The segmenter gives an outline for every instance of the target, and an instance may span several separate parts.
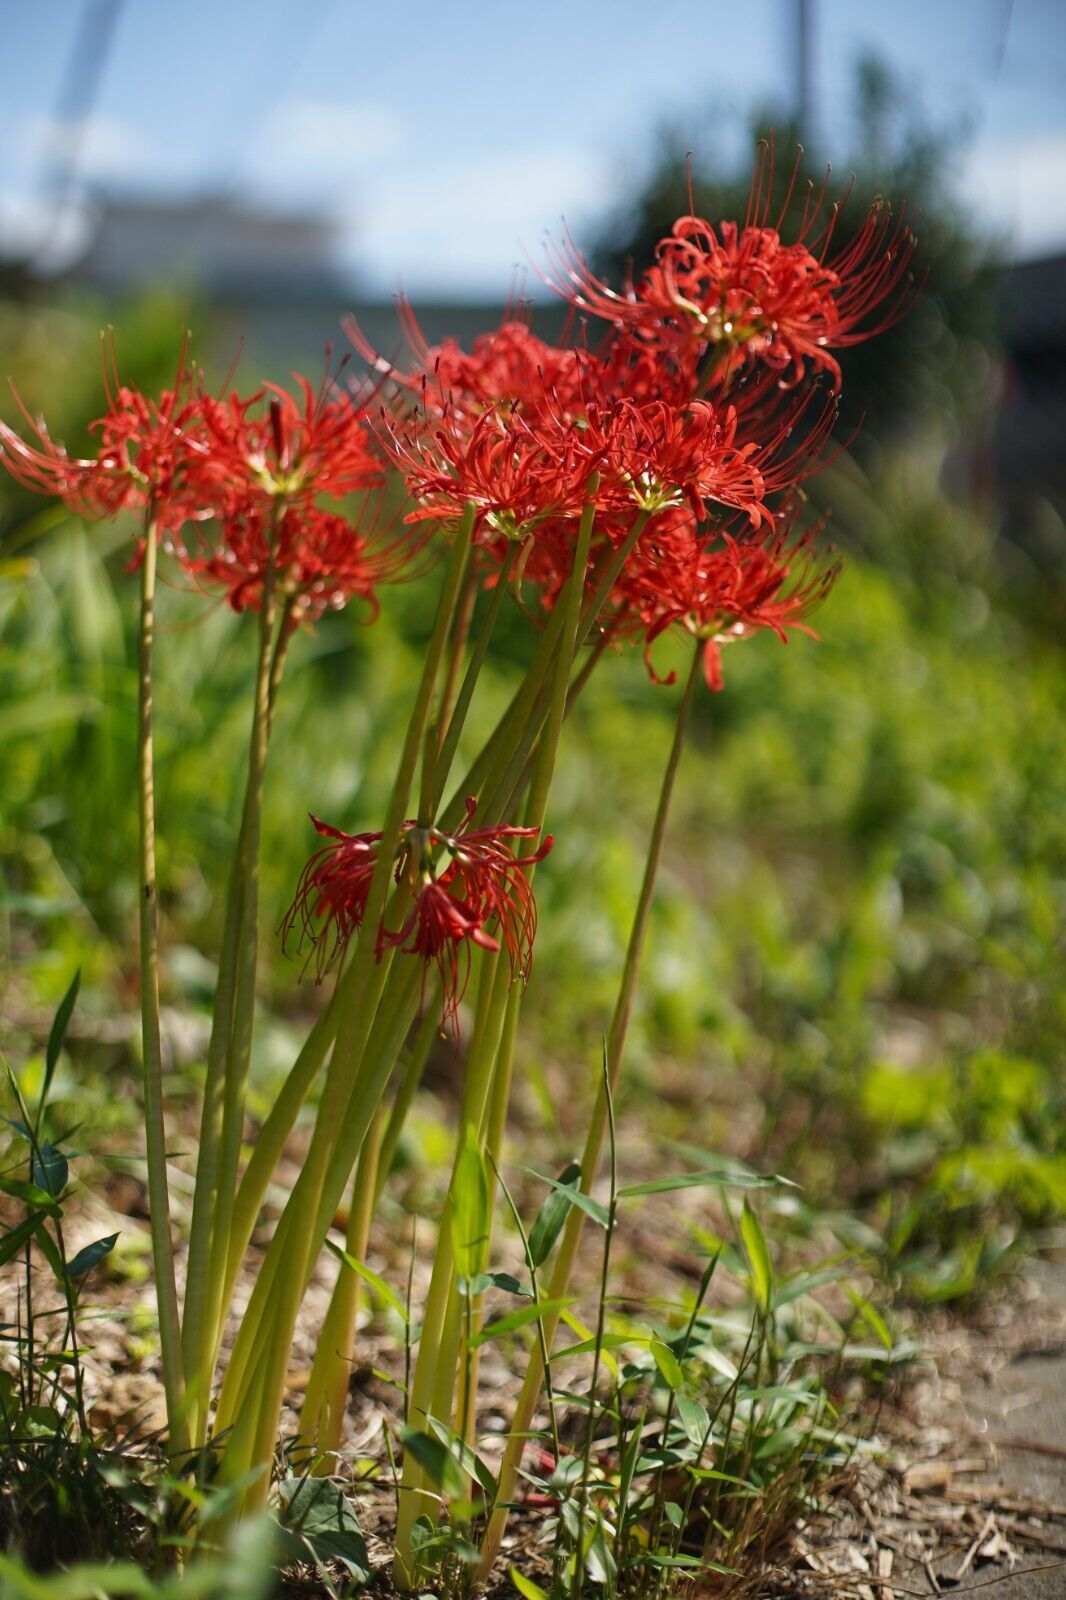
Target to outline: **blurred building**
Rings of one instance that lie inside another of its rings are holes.
[[[1066,507],[1066,253],[1018,264],[1003,275],[1000,299],[1005,378],[995,437],[995,474],[998,485],[1013,502],[1037,496]]]
[[[63,274],[66,282],[85,286],[112,300],[164,285],[185,290],[211,312],[210,344],[223,370],[239,344],[243,350],[242,370],[283,375],[294,367],[313,371],[330,344],[336,351],[348,349],[341,327],[341,318],[354,313],[369,342],[385,356],[400,361],[407,357],[393,299],[368,298],[343,261],[341,228],[330,216],[315,212],[262,207],[221,194],[172,199],[124,194],[96,194],[86,215],[85,245]],[[465,344],[501,319],[500,305],[419,301],[417,320],[432,343],[452,334]],[[547,338],[557,335],[565,310],[546,290],[536,323]],[[199,350],[206,356],[202,326],[197,329]],[[353,351],[353,367],[361,365]]]
[[[320,213],[260,208],[218,193],[171,199],[136,195],[102,194],[92,197],[88,209],[88,247],[69,273],[74,279],[104,292],[130,292],[164,283],[187,285],[209,301],[257,303],[316,297],[341,298],[347,285],[339,263],[340,231],[336,223]]]

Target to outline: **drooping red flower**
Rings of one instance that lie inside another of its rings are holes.
[[[50,436],[44,417],[32,416],[12,384],[12,392],[35,440],[31,443],[10,426],[0,421],[0,459],[14,478],[27,489],[56,496],[78,514],[94,519],[111,517],[125,509],[151,510],[161,530],[173,531],[186,521],[206,514],[191,471],[204,454],[201,405],[182,355],[174,385],[154,400],[118,379],[113,350],[105,346],[103,371],[108,409],[89,428],[100,440],[95,457],[75,458]]]
[[[816,197],[811,188],[795,238],[787,243],[781,233],[798,176],[798,158],[783,206],[773,215],[773,148],[760,145],[744,225],[731,222],[712,223],[693,215],[680,217],[657,247],[655,261],[640,280],[616,291],[596,276],[569,239],[553,252],[547,281],[578,309],[606,319],[649,342],[716,353],[719,380],[748,364],[765,364],[785,383],[797,383],[809,372],[826,372],[838,388],[841,368],[831,352],[862,341],[888,328],[908,308],[907,274],[916,241],[883,200],[875,201],[851,241],[833,251],[840,205],[833,205],[825,217],[825,187]]]
[[[341,609],[355,598],[369,605],[371,621],[378,615],[377,587],[408,575],[421,541],[407,533],[377,526],[372,518],[367,534],[342,515],[298,503],[286,506],[277,519],[274,534],[274,592],[288,608],[292,624],[315,620],[328,611]],[[209,546],[205,555],[183,548],[181,562],[199,584],[222,590],[229,606],[236,612],[259,609],[271,555],[271,521],[268,514],[252,511],[226,519],[217,541]]]
[[[279,928],[284,948],[295,932],[298,948],[310,944],[317,978],[321,979],[345,949],[353,933],[361,926],[381,839],[380,832],[348,834],[311,815],[312,824],[320,835],[330,841],[311,856],[301,874],[294,899]]]
[[[651,652],[656,640],[675,627],[703,643],[704,675],[710,689],[722,688],[721,647],[768,628],[786,643],[790,627],[811,633],[804,620],[822,603],[840,574],[840,561],[821,556],[813,547],[823,525],[796,536],[791,511],[782,514],[781,524],[768,540],[736,540],[727,534],[714,541],[701,538],[695,526],[679,517],[642,551],[639,563],[623,578],[616,601],[623,631],[641,631],[648,670],[656,682],[674,682],[674,672],[661,679],[652,665]]]
[[[441,977],[444,1017],[454,1017],[470,976],[471,946],[506,951],[513,980],[528,978],[536,929],[536,910],[528,870],[546,857],[554,842],[550,835],[528,856],[515,855],[511,840],[535,838],[539,830],[506,825],[472,829],[476,800],[466,801],[466,817],[454,833],[406,822],[394,874],[397,882],[408,880],[412,894],[411,906],[401,926],[393,931],[382,924],[374,933],[379,960],[385,949],[396,949],[436,964]],[[295,898],[281,926],[283,943],[296,931],[299,943],[311,943],[319,978],[344,950],[354,930],[362,925],[381,838],[381,833],[346,834],[311,817],[318,832],[331,841],[310,858],[300,878]]]

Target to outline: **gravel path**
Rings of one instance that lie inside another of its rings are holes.
[[[999,1480],[1005,1492],[1021,1501],[1039,1501],[1066,1509],[1066,1341],[1028,1350],[1010,1362],[990,1381],[977,1380],[963,1389],[963,1406],[972,1426],[988,1439],[995,1451]],[[1029,1552],[1013,1574],[989,1585],[989,1567],[973,1569],[946,1593],[971,1593],[985,1586],[992,1600],[1062,1600],[1066,1595],[1066,1510],[1058,1532],[1051,1535],[1048,1542],[1062,1547],[1048,1549],[1042,1560]],[[1052,1304],[1066,1312],[1066,1260],[1041,1264],[1032,1269],[1042,1292]],[[1047,1563],[1061,1563],[1041,1571],[1033,1569]]]

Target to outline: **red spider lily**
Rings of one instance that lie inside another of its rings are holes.
[[[764,363],[785,382],[796,383],[810,370],[827,372],[839,388],[840,366],[830,351],[863,341],[891,326],[907,309],[911,297],[902,292],[916,241],[883,201],[875,201],[857,233],[839,252],[831,251],[840,205],[834,205],[819,235],[813,238],[824,204],[825,189],[816,197],[810,189],[795,241],[786,244],[780,234],[798,175],[798,157],[781,211],[772,220],[773,152],[760,146],[745,222],[712,224],[694,215],[680,217],[657,248],[655,263],[638,283],[616,292],[596,276],[569,240],[553,253],[547,282],[576,307],[633,330],[638,337],[723,353],[719,379],[745,364]]]
[[[371,620],[378,614],[377,587],[384,582],[395,581],[406,575],[420,542],[410,537],[381,535],[375,530],[366,536],[342,516],[299,504],[287,506],[277,520],[274,542],[275,585],[278,596],[289,604],[292,622],[317,619],[327,611],[341,609],[355,597],[371,606]],[[198,581],[221,587],[233,611],[258,610],[270,561],[270,516],[254,512],[225,521],[221,544],[204,557],[181,551],[182,564]]]
[[[307,862],[298,881],[296,895],[279,928],[284,948],[295,929],[299,948],[306,942],[312,945],[317,980],[321,978],[344,950],[354,931],[362,924],[381,837],[380,831],[350,835],[325,823],[312,814],[311,821],[318,833],[332,842],[319,849]]]
[[[79,514],[91,518],[112,517],[122,510],[151,508],[161,527],[172,531],[191,517],[207,515],[193,486],[190,469],[204,453],[200,397],[192,391],[183,354],[173,388],[153,400],[118,379],[113,352],[106,349],[104,377],[108,410],[90,426],[101,442],[94,458],[71,458],[63,445],[53,441],[43,418],[31,415],[12,385],[13,395],[37,442],[31,444],[9,425],[0,422],[0,458],[17,482],[36,492],[54,495]]]
[[[475,506],[475,538],[522,538],[548,517],[578,516],[587,498],[589,480],[597,464],[578,431],[563,420],[547,428],[535,428],[512,407],[496,406],[484,410],[470,426],[449,409],[436,427],[429,418],[403,432],[384,414],[386,452],[404,477],[410,496],[420,503],[406,520],[413,523],[429,519],[457,521],[469,503]]]
[[[417,365],[406,373],[379,355],[367,341],[353,318],[345,324],[350,339],[375,372],[387,376],[402,390],[418,392],[424,410],[432,416],[475,419],[481,411],[504,404],[527,415],[537,415],[549,397],[556,408],[568,413],[580,413],[589,398],[601,395],[605,362],[585,347],[551,345],[534,334],[527,320],[509,313],[497,329],[477,336],[469,353],[451,336],[435,347],[428,343],[407,301],[399,301],[399,319]]]
[[[657,400],[640,405],[623,401],[609,408],[590,407],[579,436],[600,474],[599,504],[615,510],[629,502],[653,513],[671,505],[687,504],[699,519],[723,511],[742,515],[753,528],[773,522],[766,498],[791,489],[816,469],[817,459],[837,417],[834,403],[826,404],[804,425],[812,397],[797,397],[758,418],[758,441],[743,437],[753,430],[751,420],[735,408],[699,399],[680,406]]]
[[[221,401],[203,393],[200,400],[208,448],[200,464],[199,481],[224,515],[242,514],[248,509],[263,510],[278,502],[308,501],[317,494],[337,499],[379,484],[383,475],[361,407],[350,396],[315,391],[306,378],[296,375],[299,398],[271,384],[247,399],[234,394]]]
[[[792,541],[790,512],[783,517],[783,525],[767,543],[737,541],[725,534],[721,546],[709,544],[678,519],[657,548],[642,551],[642,565],[621,587],[621,600],[640,621],[645,640],[645,659],[654,681],[673,683],[676,673],[660,679],[651,663],[651,650],[657,638],[676,625],[704,644],[704,673],[709,689],[722,688],[721,646],[768,628],[786,643],[789,627],[810,633],[803,621],[824,599],[840,574],[840,562],[821,560],[810,551],[822,525]]]
[[[514,855],[510,840],[535,837],[539,830],[505,825],[473,830],[476,800],[467,799],[465,819],[453,835],[407,821],[395,870],[396,881],[409,880],[414,901],[400,929],[376,929],[377,956],[391,947],[436,963],[442,980],[443,1017],[454,1017],[469,979],[471,946],[506,951],[513,979],[528,977],[536,928],[536,910],[527,870],[543,859],[553,846],[548,835],[534,853],[524,857]],[[355,929],[361,926],[381,838],[381,833],[346,834],[311,817],[318,832],[331,841],[309,860],[300,878],[295,898],[281,926],[283,942],[297,929],[300,942],[309,941],[314,946],[316,971],[319,978],[342,953]],[[489,923],[498,925],[499,939],[486,929]]]

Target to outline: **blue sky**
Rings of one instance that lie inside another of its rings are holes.
[[[617,199],[648,159],[650,131],[665,114],[691,127],[694,145],[711,121],[735,149],[744,111],[754,101],[789,97],[794,0],[585,0],[529,0],[521,6],[486,0],[419,0],[370,6],[355,0],[123,0],[95,104],[79,140],[84,176],[156,194],[223,187],[267,201],[325,206],[343,222],[345,259],[367,289],[388,294],[400,280],[413,295],[499,295],[516,265],[564,215],[578,237]],[[959,189],[1023,256],[1066,247],[1066,2],[1053,0],[814,0],[814,104],[825,147],[847,149],[846,111],[854,61],[866,49],[878,50],[938,119],[969,118],[973,142],[957,176]],[[38,0],[9,6],[0,71],[0,226],[9,242],[40,230],[61,86],[86,9],[103,0]]]

